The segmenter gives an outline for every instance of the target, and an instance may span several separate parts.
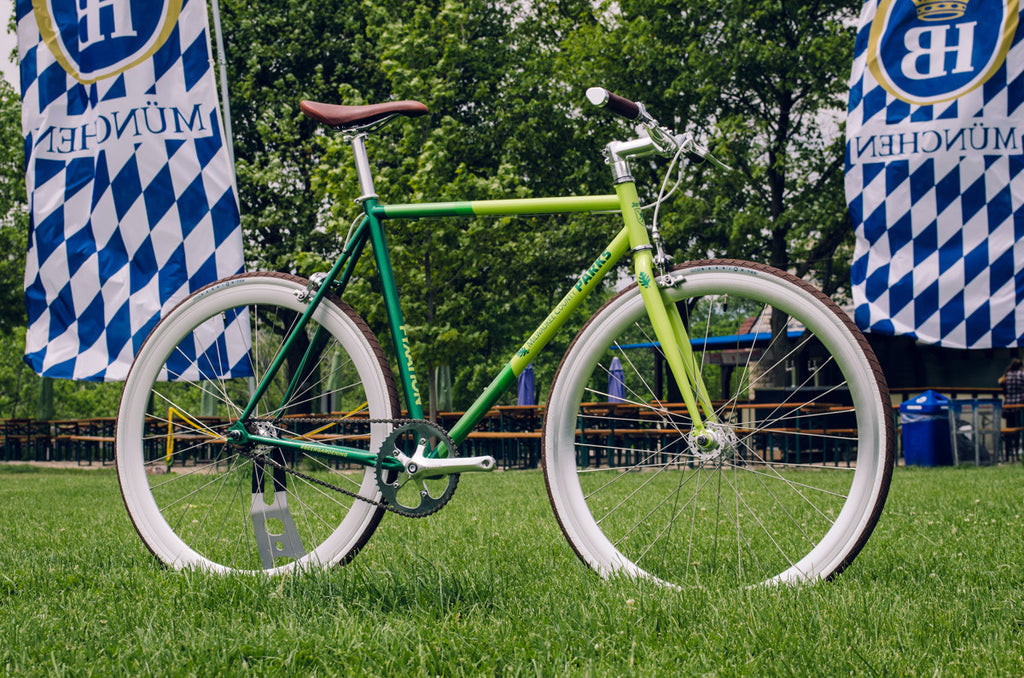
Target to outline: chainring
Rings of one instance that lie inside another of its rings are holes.
[[[460,474],[447,474],[425,477],[414,477],[410,472],[386,467],[386,460],[396,458],[400,453],[412,458],[418,448],[435,449],[443,441],[451,458],[457,455],[456,446],[445,431],[428,421],[414,420],[396,427],[385,440],[378,455],[375,467],[375,476],[385,504],[402,514],[421,517],[438,511],[450,500],[458,484]]]

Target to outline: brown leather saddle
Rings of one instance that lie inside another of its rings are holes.
[[[338,129],[348,130],[366,127],[375,123],[384,121],[397,115],[412,117],[423,115],[429,112],[427,106],[417,101],[407,100],[357,106],[337,105],[303,100],[300,104],[301,111],[313,120]]]

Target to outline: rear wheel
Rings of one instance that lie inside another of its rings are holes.
[[[552,505],[565,535],[580,558],[603,575],[645,576],[674,586],[721,581],[750,585],[765,582],[800,582],[832,577],[853,560],[868,538],[884,505],[893,466],[892,410],[879,366],[865,339],[843,311],[813,287],[788,274],[761,265],[735,261],[691,262],[672,271],[665,298],[679,307],[715,411],[707,432],[718,441],[713,451],[697,446],[690,416],[662,390],[663,360],[637,287],[628,288],[603,307],[580,332],[562,362],[551,390],[544,431],[544,470]],[[623,402],[608,402],[616,387],[624,391]]]
[[[369,538],[383,515],[379,506],[327,489],[325,482],[378,502],[380,495],[372,467],[347,468],[339,459],[273,447],[237,447],[227,442],[227,429],[237,422],[254,389],[280,352],[283,365],[245,427],[252,433],[298,441],[312,440],[376,453],[390,428],[368,420],[392,419],[398,411],[395,388],[378,342],[362,320],[346,304],[329,297],[323,300],[307,326],[287,348],[282,344],[306,308],[298,296],[307,288],[304,279],[278,274],[254,272],[215,283],[187,298],[157,325],[137,355],[123,391],[116,428],[116,462],[122,494],[135,527],[151,551],[168,566],[219,571],[264,571],[277,574],[297,567],[334,565],[353,556]]]

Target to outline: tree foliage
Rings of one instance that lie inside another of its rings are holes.
[[[22,294],[27,238],[28,213],[25,180],[25,163],[21,131],[20,98],[11,85],[0,75],[0,249],[0,340],[4,347],[0,360],[0,418],[18,415],[17,405],[24,403],[27,407],[20,412],[23,416],[27,414],[36,386],[32,372],[23,363],[25,309]]]
[[[300,99],[361,102],[358,92],[372,100],[387,96],[375,65],[375,50],[366,37],[365,4],[357,0],[324,0],[313,3],[303,0],[224,0],[220,3],[229,78],[229,93],[242,221],[246,239],[246,258],[250,268],[306,273],[314,272],[322,259],[334,255],[336,245],[319,224],[322,206],[311,186],[312,171],[319,163],[319,129],[298,110]]]
[[[621,123],[583,106],[583,89],[597,83],[644,102],[664,123],[703,134],[735,173],[695,164],[688,167],[673,203],[662,208],[661,225],[671,251],[679,258],[714,255],[758,259],[814,279],[833,292],[847,279],[843,254],[852,241],[842,194],[842,143],[838,132],[821,129],[841,108],[854,37],[847,21],[860,3],[836,0],[808,5],[790,0],[708,1],[626,0],[601,4],[582,0],[541,0],[530,3],[378,0],[368,3],[327,2],[312,17],[302,2],[258,2],[232,6],[228,51],[234,71],[232,87],[240,149],[239,174],[247,229],[264,265],[302,270],[330,259],[357,213],[351,199],[358,194],[348,149],[339,137],[320,133],[296,112],[300,96],[353,105],[392,97],[418,99],[431,107],[430,118],[395,123],[369,140],[379,194],[385,203],[608,192],[610,188],[599,148],[625,131]],[[453,365],[458,406],[467,404],[599,249],[614,226],[588,218],[396,221],[388,225],[414,355],[423,375],[442,365]],[[380,332],[385,325],[381,298],[367,274],[350,289],[350,298]],[[537,365],[541,381],[550,378],[565,337]],[[656,186],[657,173],[641,167],[637,176]],[[245,57],[231,56],[233,43],[247,45]]]
[[[10,84],[0,76],[0,282],[0,334],[24,323],[25,311],[22,294],[22,279],[24,274],[28,219],[25,180],[25,163],[21,130],[21,112],[19,95]]]
[[[675,257],[732,256],[763,261],[814,280],[831,292],[843,293],[852,243],[842,188],[842,140],[836,120],[843,107],[859,1],[712,0],[537,0],[527,3],[439,0],[221,0],[240,200],[249,267],[312,273],[336,256],[358,208],[352,201],[358,193],[347,145],[300,114],[301,98],[353,105],[403,97],[423,101],[432,110],[428,118],[392,122],[368,142],[382,202],[401,202],[598,193],[612,190],[600,150],[606,142],[629,133],[623,122],[585,105],[584,88],[596,84],[641,101],[666,125],[698,132],[734,172],[699,163],[686,165],[679,190],[660,211],[660,226]],[[388,223],[389,237],[421,380],[442,365],[452,365],[457,407],[467,405],[617,229],[613,219],[571,216]],[[22,180],[0,184],[0,240],[11,257],[0,259],[0,272],[12,297],[0,304],[0,329],[19,325],[26,225]],[[16,103],[8,89],[1,91],[4,115],[0,183],[23,172]],[[348,299],[383,334],[383,306],[366,261]],[[571,333],[565,332],[535,366],[544,385]],[[659,177],[653,166],[636,168],[646,196],[653,195]]]
[[[478,0],[464,3],[438,2],[407,4],[392,10],[381,4],[369,36],[380,48],[380,67],[395,98],[414,98],[429,105],[430,118],[393,126],[370,140],[370,152],[377,176],[377,188],[383,202],[399,202],[524,197],[577,191],[600,165],[599,147],[581,139],[580,130],[567,115],[576,105],[565,91],[553,97],[549,46],[531,36],[541,25],[516,15],[507,4]],[[425,377],[443,365],[453,365],[456,406],[464,406],[484,387],[570,285],[572,277],[587,267],[613,228],[594,228],[593,218],[560,217],[389,222],[390,251],[401,277],[403,303],[414,356]],[[351,196],[357,195],[347,147],[337,138],[331,140],[322,180],[333,203],[351,213]],[[364,282],[351,291],[374,325],[382,327],[384,316],[380,298],[373,286]],[[556,347],[535,366],[540,380],[551,379],[559,353]],[[352,214],[334,224],[343,228]]]
[[[862,4],[854,0],[833,0],[811,3],[789,0],[689,0],[680,4],[656,0],[626,0],[602,6],[597,18],[569,36],[560,55],[578,85],[597,75],[624,95],[643,100],[661,120],[705,134],[717,156],[737,170],[729,173],[706,164],[689,167],[673,209],[666,212],[664,231],[679,257],[726,255],[761,261],[815,280],[832,294],[846,283],[853,236],[846,213],[843,189],[843,142],[836,117],[844,110],[854,39],[853,21]]]

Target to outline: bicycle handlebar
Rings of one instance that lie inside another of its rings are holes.
[[[642,113],[642,105],[615,94],[604,88],[600,87],[592,87],[587,89],[586,95],[591,104],[600,107],[605,108],[614,113],[630,120],[635,120],[641,117]]]
[[[637,122],[646,132],[646,136],[626,142],[614,142],[609,148],[611,155],[634,156],[643,156],[652,152],[669,157],[679,151],[689,152],[709,160],[721,168],[732,171],[732,168],[710,154],[707,148],[696,141],[692,133],[675,134],[672,130],[664,127],[654,119],[642,104],[617,95],[602,87],[587,88],[586,97],[592,105],[606,109],[618,115]]]

